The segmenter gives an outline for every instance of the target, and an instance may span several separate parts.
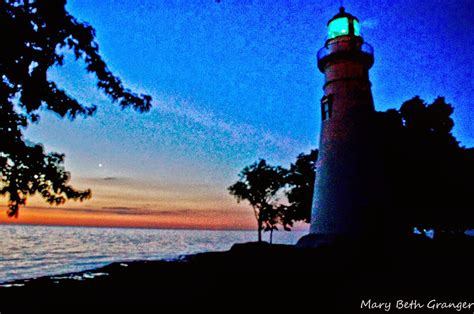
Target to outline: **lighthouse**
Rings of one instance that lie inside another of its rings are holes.
[[[323,73],[325,78],[320,106],[321,129],[319,143],[319,155],[316,167],[316,177],[311,221],[310,234],[299,241],[302,246],[316,246],[322,243],[332,242],[339,238],[355,240],[360,239],[370,232],[374,224],[373,215],[383,203],[383,189],[375,140],[374,117],[375,111],[369,77],[369,70],[374,62],[373,48],[361,36],[359,20],[341,7],[339,12],[327,22],[327,38],[325,44],[317,53],[318,68]]]

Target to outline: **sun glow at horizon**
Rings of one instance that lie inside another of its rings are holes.
[[[21,224],[44,225],[73,226],[100,227],[117,227],[179,229],[225,229],[250,230],[255,229],[256,224],[253,215],[250,211],[233,209],[229,210],[148,210],[147,212],[130,214],[122,213],[124,208],[116,208],[118,212],[113,212],[113,207],[104,209],[96,208],[72,208],[50,207],[39,207],[27,206],[21,209],[18,218],[8,217],[6,213],[7,209],[6,206],[1,206],[2,212],[0,215],[0,224]]]

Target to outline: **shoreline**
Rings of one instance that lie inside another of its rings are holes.
[[[0,312],[14,314],[22,300],[30,300],[28,306],[41,306],[45,308],[60,304],[87,304],[128,305],[146,304],[207,306],[215,307],[219,304],[234,304],[252,306],[252,295],[257,294],[259,298],[288,303],[295,307],[305,308],[311,303],[314,309],[324,309],[324,313],[378,313],[376,309],[360,308],[362,300],[396,304],[397,300],[417,300],[422,305],[433,299],[443,302],[474,302],[471,291],[474,278],[472,242],[469,238],[469,251],[463,243],[463,248],[453,247],[453,243],[436,243],[423,240],[406,247],[406,252],[350,252],[343,248],[323,247],[315,249],[302,249],[292,245],[270,245],[266,243],[250,243],[236,244],[229,251],[200,253],[184,256],[178,260],[167,260],[117,262],[91,270],[53,276],[47,276],[34,279],[13,281],[8,284],[25,284],[0,289],[0,300],[8,300],[0,304]]]
[[[114,262],[171,259],[177,258],[181,255],[195,254],[206,251],[220,251],[229,250],[233,244],[256,240],[257,231],[201,231],[191,230],[187,231],[144,229],[121,229],[50,227],[38,226],[34,227],[0,226],[1,233],[6,241],[0,251],[1,258],[0,265],[0,278],[1,284],[9,283],[18,280],[78,272],[95,269]],[[275,237],[275,241],[281,243],[295,243],[302,233],[296,232],[280,232]]]
[[[191,254],[189,255],[182,255],[172,258],[148,259],[124,260],[119,261],[105,262],[105,264],[97,267],[84,269],[79,271],[63,272],[42,275],[35,277],[21,278],[0,282],[0,295],[2,287],[3,288],[21,287],[30,282],[38,280],[64,280],[68,279],[81,281],[94,278],[93,274],[98,273],[103,274],[97,276],[109,275],[98,271],[113,265],[118,265],[122,267],[126,267],[130,264],[150,263],[157,262],[165,262],[169,263],[180,262],[190,256],[195,254]],[[198,254],[215,253],[226,252],[224,251],[216,251],[214,252],[209,252],[195,253]],[[83,277],[80,280],[79,277]]]
[[[12,286],[22,286],[26,283],[37,280],[43,280],[50,279],[54,277],[67,277],[82,276],[83,274],[95,272],[103,268],[110,266],[114,264],[129,264],[147,262],[177,262],[189,255],[180,255],[173,258],[144,259],[125,260],[106,262],[102,265],[98,265],[95,267],[87,268],[83,270],[59,272],[50,274],[45,274],[34,277],[20,278],[4,281],[0,281],[0,293],[2,288],[9,288]],[[90,279],[87,275],[83,280]]]

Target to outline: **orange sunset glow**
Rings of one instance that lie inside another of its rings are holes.
[[[50,206],[37,196],[28,199],[26,206],[21,208],[18,218],[9,218],[6,213],[7,209],[7,200],[2,197],[0,224],[23,224],[114,227],[157,228],[196,229],[255,229],[255,220],[251,208],[246,204],[238,204],[226,191],[203,185],[181,183],[165,184],[159,182],[112,178],[78,178],[72,182],[81,189],[92,188],[92,198],[83,202],[69,201],[65,204],[60,206]]]
[[[251,229],[255,229],[255,222],[251,211],[233,210],[223,211],[225,210],[155,210],[145,210],[140,213],[126,214],[118,213],[121,209],[117,207],[117,212],[113,213],[114,209],[90,209],[51,207],[27,207],[23,208],[18,218],[8,218],[6,214],[6,207],[2,207],[2,214],[0,218],[0,224],[24,224],[47,225],[78,226],[105,227],[159,228],[182,229],[239,229],[244,230]]]

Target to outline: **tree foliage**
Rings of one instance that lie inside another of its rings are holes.
[[[305,154],[303,153],[297,156],[295,163],[292,163],[286,175],[285,180],[287,187],[286,195],[287,195],[289,205],[282,207],[282,223],[285,229],[288,230],[292,227],[294,222],[299,221],[310,223],[314,190],[314,186],[316,174],[316,163],[318,156],[318,149],[314,150],[311,150],[309,154]]]
[[[237,201],[247,200],[253,208],[258,225],[259,241],[261,241],[261,231],[270,231],[270,239],[272,239],[273,231],[278,229],[277,225],[282,225],[285,230],[290,231],[294,223],[298,221],[310,222],[315,175],[315,166],[318,154],[318,150],[313,150],[308,154],[300,154],[288,170],[280,166],[276,167],[270,166],[263,159],[249,166],[245,167],[239,175],[240,179],[228,189],[231,194],[237,198]],[[282,200],[283,195],[287,198]]]
[[[85,117],[93,115],[96,110],[96,105],[83,105],[58,86],[54,81],[48,79],[48,69],[63,66],[66,51],[72,51],[77,60],[82,59],[85,63],[87,72],[95,74],[97,81],[97,87],[123,108],[131,107],[140,112],[148,111],[151,107],[151,97],[147,95],[138,95],[124,87],[120,79],[113,75],[100,55],[98,45],[95,41],[95,30],[88,24],[80,22],[66,11],[66,0],[3,0],[0,5],[0,37],[2,41],[0,48],[0,73],[2,77],[0,84],[0,194],[8,197],[9,215],[14,216],[18,214],[19,207],[25,204],[29,196],[38,193],[50,204],[62,204],[68,199],[83,200],[91,196],[90,190],[78,191],[69,185],[70,175],[63,167],[64,155],[56,153],[46,153],[40,144],[32,144],[24,138],[23,133],[30,123],[38,123],[40,109],[56,113],[61,118],[67,117],[72,120],[79,116]]]
[[[238,181],[228,188],[229,193],[235,197],[238,202],[245,200],[249,202],[253,209],[255,217],[257,221],[258,241],[262,242],[262,231],[266,230],[272,232],[276,229],[280,216],[278,212],[278,192],[284,185],[284,169],[281,167],[274,167],[270,165],[263,159],[249,166],[247,166],[240,172]]]
[[[459,233],[474,227],[474,208],[469,192],[473,176],[474,158],[473,150],[461,147],[451,132],[455,123],[451,118],[454,108],[440,96],[429,105],[417,96],[403,103],[399,110],[389,110],[383,113],[378,113],[378,120],[381,131],[380,142],[382,148],[391,196],[391,215],[393,223],[397,224],[396,228],[401,232],[410,233],[416,226],[419,230],[433,229],[439,233],[446,232],[454,232]]]

